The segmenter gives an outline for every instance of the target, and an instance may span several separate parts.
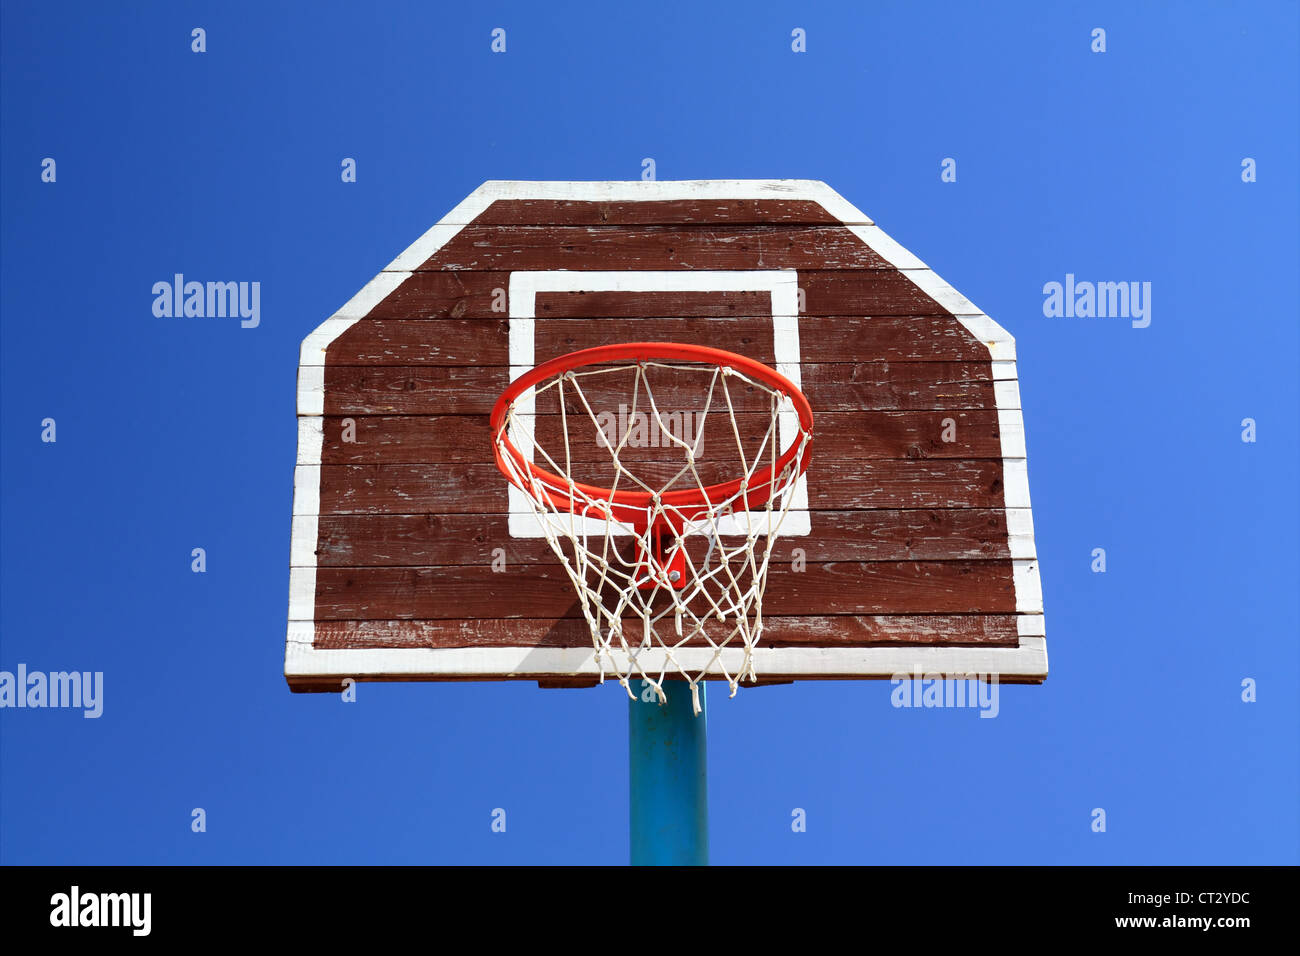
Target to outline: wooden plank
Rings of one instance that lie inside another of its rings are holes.
[[[809,476],[810,507],[819,510],[861,510],[910,508],[995,508],[1024,506],[1004,499],[1001,460],[909,460],[905,459],[847,463],[826,462]],[[480,514],[505,512],[507,482],[493,463],[381,464],[319,466],[319,513],[421,513]]]
[[[801,386],[816,413],[857,409],[872,410],[935,410],[993,408],[996,404],[991,379],[995,373],[988,362],[875,362],[867,360],[856,363],[804,363]],[[447,414],[488,414],[509,381],[509,371],[503,366],[330,366],[326,369],[319,395],[309,399],[328,415]],[[690,387],[670,388],[662,386],[666,403],[685,403]],[[592,392],[600,400],[609,400],[617,384]]]
[[[736,411],[733,415],[716,403],[705,417],[688,409],[673,419],[662,404],[657,417],[648,413],[645,400],[638,402],[638,420],[629,409],[607,411],[608,418],[594,405],[595,421],[587,411],[560,419],[559,415],[537,415],[530,423],[537,449],[545,449],[555,462],[564,462],[566,432],[569,461],[599,463],[611,461],[612,455],[603,443],[605,437],[615,446],[626,437],[630,439],[618,452],[623,463],[660,462],[674,469],[686,464],[687,454],[672,438],[692,444],[698,467],[721,468],[721,477],[703,479],[709,482],[737,477],[740,461],[734,436],[739,435],[747,460],[784,449],[769,413]],[[869,461],[889,459],[1003,459],[1003,430],[997,410],[954,410],[921,412],[881,411],[815,412],[814,443],[817,471],[828,461]],[[327,444],[327,462],[366,461],[437,461],[446,457],[422,457],[425,447],[429,456],[460,455],[464,452],[445,448],[457,438],[432,435],[437,426],[412,424],[445,420],[400,417],[366,419],[383,423],[377,441],[392,441],[394,455],[377,448],[359,453],[357,445],[340,445],[336,458]],[[493,439],[486,428],[480,443],[490,447]],[[330,419],[326,420],[326,437],[331,435]],[[633,446],[632,436],[645,444]]]
[[[499,556],[507,566],[558,560],[544,538],[512,538],[508,533],[506,515],[323,515],[318,520],[317,567],[416,567],[473,565],[490,566]],[[815,516],[812,535],[779,539],[771,560],[775,563],[791,563],[800,552],[802,560],[812,562],[845,561],[981,559],[1011,558],[1005,509],[930,509],[926,510],[819,511]],[[690,539],[693,553],[705,547],[704,539]]]
[[[654,291],[646,292],[604,291],[536,292],[534,306],[536,318],[641,318],[647,316],[702,318],[721,317],[768,316],[769,328],[772,311],[772,295],[770,291]]]
[[[478,364],[509,365],[509,320],[499,317],[494,320],[466,319],[449,319],[432,322],[414,322],[402,320],[378,320],[358,322],[340,335],[329,347],[326,365],[467,365]]]
[[[839,225],[839,221],[815,201],[778,199],[767,200],[694,198],[678,200],[648,201],[569,201],[540,199],[495,201],[473,221],[478,225],[675,225],[708,227],[759,224],[810,224]]]
[[[796,617],[784,616],[766,617],[760,646],[907,646],[912,645],[1017,646],[1016,615],[817,615]],[[319,648],[437,648],[526,646],[549,647],[590,647],[593,640],[585,621],[570,618],[557,621],[520,619],[373,621],[316,621],[314,645]]]
[[[945,316],[917,317],[882,316],[860,317],[804,317],[799,320],[801,353],[808,362],[864,361],[891,362],[987,362],[991,359],[988,347],[973,338],[957,319]]]
[[[816,268],[799,272],[798,285],[804,295],[804,316],[867,315],[880,316],[943,315],[948,311],[928,295],[903,273],[889,270],[849,270]]]
[[[994,460],[884,460],[871,462],[850,463],[849,467],[821,467],[808,478],[810,506],[815,509],[850,510],[892,508],[994,508],[1010,506],[1003,493],[1003,462]]]
[[[493,453],[493,438],[486,416],[449,415],[435,416],[370,416],[359,418],[328,416],[323,418],[323,443],[320,460],[324,464],[481,462],[491,460]],[[352,441],[343,441],[344,431],[354,436]]]
[[[365,515],[323,515],[318,519],[317,567],[414,567],[476,565],[489,566],[500,557],[508,567],[558,559],[544,538],[512,538],[508,532],[506,515],[446,515],[369,514]]]
[[[648,405],[642,398],[636,411],[615,409],[595,420],[584,410],[565,417],[538,414],[530,423],[536,447],[547,451],[556,462],[564,462],[566,433],[569,461],[604,464],[612,461],[611,451],[602,444],[606,438],[616,446],[627,436],[646,444],[625,443],[618,453],[624,464],[655,461],[675,470],[686,464],[686,452],[671,439],[685,441],[694,448],[698,467],[721,470],[723,475],[711,481],[737,477],[742,471],[732,430],[733,421],[749,458],[781,444],[770,414],[737,411],[733,416],[716,405],[706,416],[687,408],[690,418],[680,414],[670,420],[668,407],[660,405],[657,419],[647,413]],[[998,413],[984,409],[928,412],[819,412],[815,425],[816,461],[943,458],[1002,458]],[[322,464],[475,462],[491,459],[494,439],[486,416],[411,416],[323,417]],[[943,441],[943,435],[952,434],[954,441]],[[599,417],[607,413],[593,406]]]
[[[500,318],[508,314],[510,265],[498,270],[439,270],[412,273],[364,314],[362,320],[379,319]],[[797,281],[804,294],[803,316],[865,315],[882,316],[941,315],[947,311],[904,274],[896,271],[875,269],[869,271],[815,268],[798,271]],[[771,313],[771,295],[764,292],[723,291],[715,292],[541,292],[536,294],[536,315],[556,317],[750,315]]]
[[[446,270],[491,271],[591,270],[596,262],[605,270],[673,270],[893,269],[883,257],[843,226],[775,225],[728,226],[724,229],[675,226],[501,226],[474,224],[465,226],[425,262],[411,271]]]
[[[944,315],[948,311],[900,272],[883,270],[814,269],[797,271],[796,281],[803,294],[803,305],[800,314],[806,316],[891,316]],[[670,293],[575,291],[577,292],[537,292],[535,307],[537,317],[666,316],[771,314],[771,298],[769,293],[753,292]],[[753,303],[753,308],[745,309],[745,303]]]
[[[512,617],[544,619],[582,617],[577,597],[565,570],[555,562],[522,566],[497,574],[488,567],[470,566],[423,568],[318,568],[315,577],[315,620],[422,620]],[[809,564],[799,573],[786,564],[769,568],[763,605],[789,617],[805,614],[963,614],[1016,613],[1012,561],[939,561],[935,562],[841,562]]]
[[[432,320],[448,318],[475,318],[500,320],[508,314],[509,271],[489,271],[469,272],[436,271],[413,273],[365,315],[362,321],[375,319]]]
[[[304,401],[330,415],[352,416],[396,414],[455,414],[488,415],[510,379],[508,369],[500,366],[356,366],[332,365],[325,368],[320,394],[308,396]]]
[[[728,404],[737,411],[762,411],[771,414],[773,398],[769,390],[736,377],[720,378],[716,366],[702,365],[649,364],[640,369],[628,366],[588,366],[579,371],[572,382],[535,392],[535,412],[539,414],[560,414],[562,396],[567,414],[588,416],[588,408],[598,414],[603,408],[618,413],[619,405],[630,407],[635,396],[638,411],[648,412],[650,396],[662,412],[678,409],[703,410],[711,400],[711,408],[725,410]]]
[[[538,364],[552,358],[582,349],[631,341],[677,343],[718,347],[742,354],[770,366],[775,364],[773,319],[768,316],[717,317],[701,320],[685,318],[641,318],[630,320],[617,318],[557,319],[536,319],[533,337],[535,360]],[[826,360],[821,356],[804,352],[808,361]]]
[[[938,316],[804,317],[799,320],[801,361],[808,363],[877,362],[989,362],[989,349],[970,335],[956,318]],[[326,365],[509,365],[509,320],[452,319],[427,322],[376,319],[354,323],[329,345]],[[628,321],[589,319],[535,320],[535,362],[578,349],[629,341],[666,341],[724,347],[769,364],[774,361],[772,318],[766,317],[717,317],[704,320],[652,317]]]
[[[852,363],[803,364],[801,371],[801,387],[815,412],[859,409],[877,411],[894,410],[911,411],[996,408],[995,392],[990,377],[997,374],[988,361],[960,362],[900,362],[872,361],[869,356],[863,356],[863,361]]]

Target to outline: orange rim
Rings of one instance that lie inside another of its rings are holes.
[[[639,512],[643,517],[655,496],[645,491],[622,491],[569,481],[540,467],[524,457],[504,431],[508,411],[521,394],[541,382],[577,368],[617,361],[680,360],[731,368],[768,385],[790,398],[802,427],[799,436],[774,462],[748,478],[740,478],[699,489],[683,489],[658,496],[662,505],[681,511],[696,507],[706,513],[709,507],[732,498],[745,488],[749,506],[765,504],[771,494],[772,476],[781,474],[798,455],[800,475],[807,471],[813,423],[812,409],[803,393],[781,373],[748,357],[716,348],[674,343],[628,343],[589,348],[552,359],[530,370],[511,383],[496,402],[490,417],[498,468],[511,482],[532,496],[534,490],[515,478],[519,472],[527,472],[544,485],[557,510],[589,512],[592,506],[575,501],[567,491],[571,486],[588,497],[609,502],[613,518],[635,523]],[[512,471],[503,456],[508,456],[517,470]],[[682,518],[691,519],[696,513],[685,513]],[[760,497],[748,497],[751,490]]]

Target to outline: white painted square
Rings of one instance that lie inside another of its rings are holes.
[[[801,389],[801,359],[798,324],[798,282],[796,270],[765,271],[518,271],[511,274],[509,285],[509,353],[511,382],[535,366],[536,295],[540,292],[658,292],[663,291],[770,292],[776,370]],[[510,484],[509,532],[513,538],[544,538],[544,532],[522,490]],[[808,535],[810,530],[806,476],[799,477],[790,509],[782,526],[781,535]],[[798,435],[798,417],[793,411],[781,413],[778,428],[781,450],[789,447]],[[516,404],[521,415],[530,416],[535,412],[535,397],[530,390]],[[531,462],[534,451],[530,435],[519,435],[518,450]],[[584,518],[590,533],[603,533],[603,522]],[[735,533],[746,533],[741,518]],[[725,350],[726,342],[716,344]]]

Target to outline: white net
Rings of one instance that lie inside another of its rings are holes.
[[[727,366],[707,362],[643,361],[571,369],[522,392],[508,408],[495,436],[502,470],[530,503],[547,540],[577,591],[578,605],[590,631],[602,682],[612,672],[631,696],[633,679],[645,680],[662,702],[665,679],[685,679],[699,713],[698,683],[708,673],[727,680],[733,697],[741,679],[757,680],[752,655],[763,631],[763,595],[775,544],[807,462],[809,438],[789,397],[777,388]]]

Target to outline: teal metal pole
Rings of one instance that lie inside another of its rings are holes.
[[[629,703],[630,810],[631,865],[708,865],[707,760],[707,705],[704,681],[698,685],[701,714],[694,715],[690,686],[684,681],[665,681],[666,703],[661,705],[652,693],[649,704],[638,696]],[[643,682],[632,681],[634,689]]]

